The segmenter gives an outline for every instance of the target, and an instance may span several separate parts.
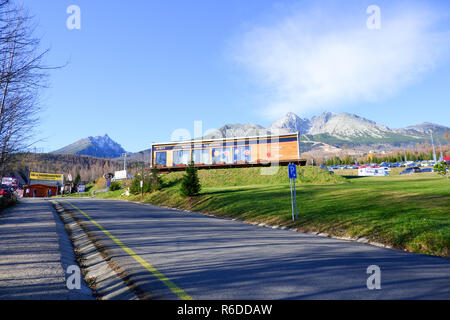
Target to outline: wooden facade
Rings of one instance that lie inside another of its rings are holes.
[[[54,196],[58,194],[58,187],[54,186],[45,185],[39,184],[32,184],[34,185],[29,185],[24,187],[23,193],[23,197],[45,197]]]
[[[299,133],[294,133],[275,136],[263,136],[232,138],[185,141],[153,144],[151,151],[152,156],[151,161],[152,165],[161,168],[175,168],[184,167],[193,160],[195,165],[199,167],[238,166],[278,163],[282,164],[290,162],[295,162],[301,165],[305,163],[300,159],[299,146]]]

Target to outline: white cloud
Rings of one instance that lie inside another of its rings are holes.
[[[434,67],[441,57],[447,54],[450,37],[448,30],[438,30],[434,27],[439,21],[439,14],[430,8],[409,6],[405,8],[381,8],[381,30],[369,30],[366,26],[367,15],[363,6],[359,15],[342,15],[334,9],[312,8],[305,12],[292,14],[269,26],[256,26],[240,37],[233,51],[233,58],[250,71],[253,77],[269,96],[265,112],[269,118],[278,117],[291,110],[300,114],[319,108],[331,108],[346,104],[383,99],[392,95],[401,89],[421,79],[423,75]]]

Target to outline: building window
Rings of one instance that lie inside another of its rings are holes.
[[[250,146],[241,146],[239,147],[235,147],[234,149],[233,156],[234,162],[250,162],[251,160],[251,155]]]
[[[216,148],[212,150],[213,154],[213,163],[232,163],[231,151],[230,149],[232,148]]]
[[[174,165],[183,164],[188,164],[190,160],[190,150],[180,150],[176,151],[173,151],[173,163]]]
[[[166,166],[166,160],[167,156],[166,152],[156,152],[156,165],[162,165]]]
[[[210,157],[209,150],[207,149],[203,149],[201,150],[193,150],[193,159],[194,163],[197,163],[210,164]]]
[[[165,166],[166,164],[167,158],[167,154],[164,150],[164,152],[157,152],[156,155],[156,165],[161,165]]]

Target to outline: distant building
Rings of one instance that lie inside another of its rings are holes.
[[[28,186],[24,186],[23,197],[45,197],[58,195],[60,190],[63,185],[63,174],[42,173],[30,172],[30,182]]]
[[[282,165],[286,165],[291,162],[301,165],[306,165],[306,159],[300,159],[300,132],[295,133],[271,136],[238,137],[217,139],[193,140],[177,142],[158,143],[151,145],[151,165],[163,169],[173,170],[184,167],[192,161],[198,167],[209,168],[269,165],[275,163]]]
[[[23,197],[47,197],[54,196],[58,194],[58,187],[38,184],[32,184],[34,185],[25,186],[23,192]]]

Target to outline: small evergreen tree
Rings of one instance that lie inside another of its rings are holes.
[[[157,190],[160,190],[162,186],[162,182],[160,177],[159,174],[159,169],[155,167],[154,166],[151,170],[151,172],[149,184],[149,188],[151,192],[153,192]]]
[[[441,162],[435,164],[434,169],[435,172],[441,175],[446,176],[448,177],[447,172],[448,174],[449,166],[445,161],[441,161]]]
[[[181,185],[181,193],[185,196],[194,196],[198,194],[200,192],[201,188],[197,172],[197,167],[196,169],[192,160],[191,163],[187,166],[186,170],[186,174],[183,177]]]
[[[78,171],[74,181],[75,185],[78,185],[81,181],[81,177],[79,172]]]
[[[139,194],[141,191],[140,185],[141,177],[139,174],[136,174],[133,179],[130,188],[130,192],[133,194]]]

